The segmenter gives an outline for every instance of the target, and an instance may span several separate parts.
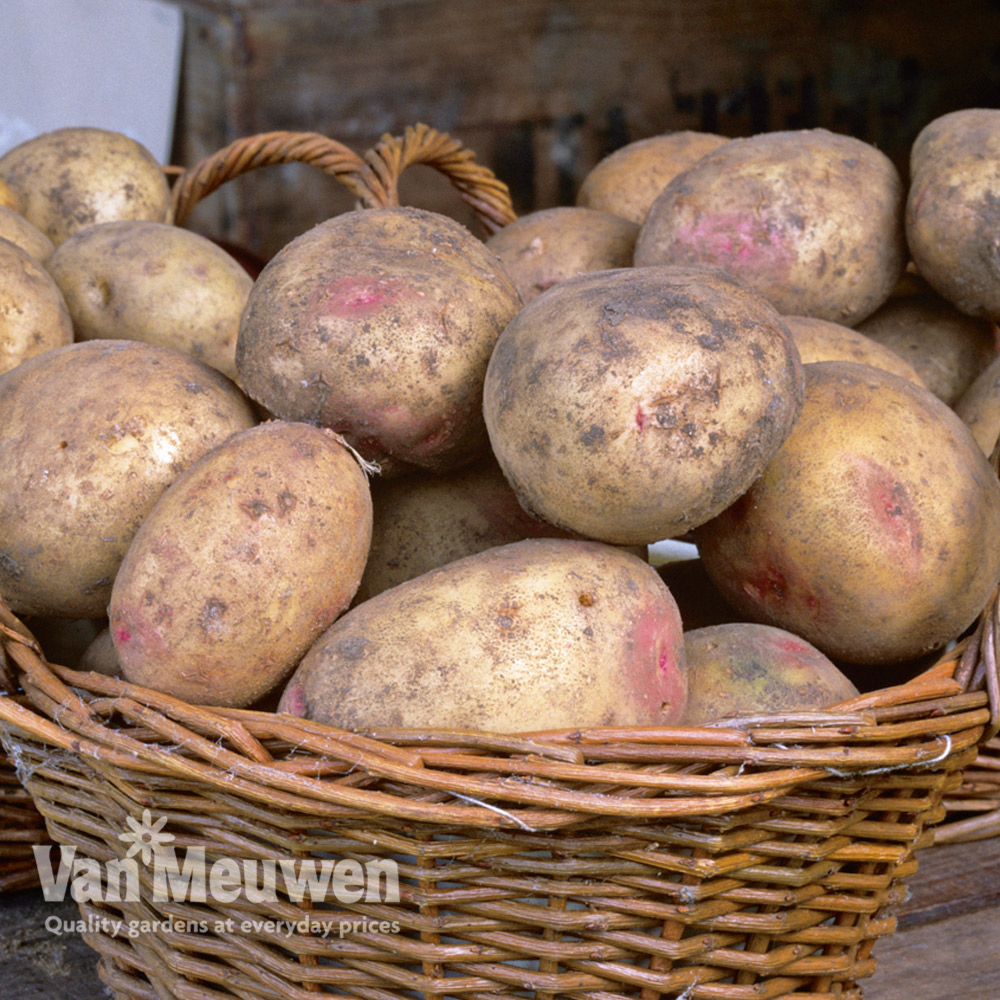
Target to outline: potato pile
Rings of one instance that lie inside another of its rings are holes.
[[[1000,112],[974,109],[932,121],[915,141],[909,183],[874,146],[818,128],[735,138],[688,132],[649,137],[606,157],[582,183],[576,203],[528,214],[486,239],[447,217],[415,208],[353,209],[303,232],[253,276],[215,242],[173,225],[163,169],[126,137],[85,128],[52,132],[0,156],[0,596],[34,628],[47,653],[201,704],[265,707],[348,729],[422,728],[528,732],[595,726],[703,725],[725,716],[820,709],[916,669],[968,629],[1000,583],[1000,481],[989,459],[1000,433],[999,284],[994,220],[1000,199]]]

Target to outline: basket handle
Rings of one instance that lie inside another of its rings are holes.
[[[172,189],[174,224],[181,225],[199,201],[228,181],[262,166],[299,162],[314,166],[333,176],[360,198],[363,190],[358,177],[366,163],[359,155],[342,144],[319,133],[305,132],[274,131],[254,135],[237,140],[202,160],[193,167],[181,172]]]
[[[508,187],[487,167],[476,162],[474,153],[458,140],[423,123],[407,127],[400,138],[385,134],[377,145],[365,154],[365,165],[360,177],[361,182],[360,203],[367,208],[394,207],[399,205],[398,181],[403,169],[413,164],[426,164],[447,176],[464,201],[472,207],[487,233],[492,234],[516,219]]]

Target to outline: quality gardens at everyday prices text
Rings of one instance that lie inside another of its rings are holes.
[[[242,900],[253,904],[285,900],[316,903],[335,901],[346,904],[364,902],[394,903],[399,901],[398,866],[391,858],[363,863],[353,859],[245,859],[221,858],[209,863],[203,847],[189,847],[179,859],[171,847],[160,847],[151,859],[153,902],[175,901],[232,903]],[[52,847],[34,846],[35,859],[46,901],[61,902],[68,893],[75,901],[99,903],[133,902],[141,899],[139,865],[135,858],[127,857],[102,863],[88,857],[78,857],[75,846],[63,847],[55,870],[52,863]]]

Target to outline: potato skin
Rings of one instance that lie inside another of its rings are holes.
[[[944,298],[933,293],[893,297],[856,327],[859,332],[887,347],[909,362],[918,373],[924,385],[948,405],[953,405],[976,377],[997,355],[995,332],[992,322],[963,314]]]
[[[164,223],[126,220],[93,225],[68,237],[49,258],[47,268],[63,293],[79,340],[104,339],[133,339],[183,350],[235,380],[235,349],[241,314],[253,283],[247,271],[223,249],[202,235]]]
[[[893,162],[874,147],[859,140],[820,129],[765,133],[725,143],[673,179],[652,205],[636,244],[635,265],[698,264],[726,269],[773,303],[781,314],[814,316],[853,326],[888,299],[906,264],[903,230],[903,185]]]
[[[114,576],[138,525],[167,485],[192,461],[233,433],[257,423],[251,405],[235,385],[213,369],[178,351],[131,341],[93,341],[56,348],[28,360],[0,376],[0,550],[0,593],[15,613],[75,618],[104,616]]]
[[[974,379],[953,406],[956,413],[969,428],[975,439],[987,456],[991,454],[1000,436],[1000,354]]]
[[[803,363],[836,360],[851,361],[879,367],[926,387],[916,368],[890,347],[856,330],[831,321],[812,317],[784,316],[783,320],[797,347]]]
[[[161,166],[144,146],[122,133],[91,127],[71,127],[49,131],[18,145],[0,157],[0,177],[20,198],[22,215],[58,245],[72,233],[92,224],[120,219],[142,219],[164,222],[172,221],[171,191]]]
[[[605,212],[582,207],[561,206],[530,213],[522,216],[505,226],[486,241],[486,246],[498,256],[525,304],[553,285],[582,273],[631,266],[638,228],[636,224]]]
[[[866,365],[833,361],[806,364],[806,397],[802,413],[787,440],[748,491],[729,508],[694,532],[700,556],[715,585],[742,617],[791,630],[834,659],[861,664],[889,664],[919,656],[957,637],[976,618],[1000,577],[1000,482],[966,427],[948,407],[927,390],[890,373]]]
[[[562,539],[528,539],[470,555],[392,588],[355,607],[331,626],[304,658],[285,688],[278,709],[343,728],[416,727],[475,729],[507,733],[590,726],[671,724],[680,718],[686,697],[681,630],[675,602],[653,568],[633,555],[596,542]]]
[[[109,607],[109,626],[124,678],[197,704],[240,706],[251,704],[282,681],[314,641],[348,605],[360,579],[371,537],[371,500],[366,477],[355,456],[333,432],[300,423],[270,421],[234,435],[204,455],[176,479],[156,503],[139,528],[116,577]]]
[[[607,155],[596,164],[584,179],[577,193],[576,204],[616,215],[640,225],[644,221],[653,202],[673,177],[728,140],[723,136],[702,132],[683,130],[636,140]]]
[[[310,422],[337,430],[368,460],[382,464],[384,475],[410,466],[438,471],[461,467],[486,452],[487,439],[481,411],[483,378],[491,351],[503,327],[521,307],[520,297],[496,256],[460,224],[439,214],[408,208],[348,211],[315,227],[283,248],[265,267],[251,291],[240,328],[236,357],[239,380],[250,396],[278,418]]]
[[[685,725],[697,726],[727,717],[824,709],[858,695],[859,691],[846,675],[824,654],[809,643],[787,630],[757,623],[735,622],[685,631],[685,656],[689,685],[689,695],[684,720]]]
[[[907,244],[920,275],[942,296],[965,314],[1000,321],[1000,256],[997,252],[996,234],[1000,224],[1000,108],[968,108],[943,115],[928,123],[916,137],[910,155],[911,180],[907,196],[905,221]]]
[[[484,412],[494,454],[525,510],[568,531],[617,544],[645,544],[680,535],[718,513],[747,488],[784,439],[802,404],[802,370],[796,350],[778,314],[769,304],[723,272],[684,267],[646,267],[599,272],[566,281],[537,297],[504,329],[488,367],[484,391]]]
[[[40,262],[25,250],[6,239],[0,238],[0,374],[28,359],[51,349],[73,343],[73,329],[70,315],[60,290]]]
[[[0,238],[8,240],[18,246],[41,263],[45,263],[54,249],[54,245],[48,237],[17,212],[0,204]]]

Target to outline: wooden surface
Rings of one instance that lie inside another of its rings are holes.
[[[896,934],[879,942],[875,951],[878,967],[875,975],[863,983],[865,1000],[998,1000],[1000,996],[1000,837],[966,844],[937,846],[920,853],[920,869],[909,882],[910,895],[897,912],[899,928]],[[0,995],[7,1000],[108,1000],[94,969],[95,956],[74,933],[56,937],[45,929],[46,918],[77,919],[75,903],[45,903],[38,891],[21,891],[0,896]]]

